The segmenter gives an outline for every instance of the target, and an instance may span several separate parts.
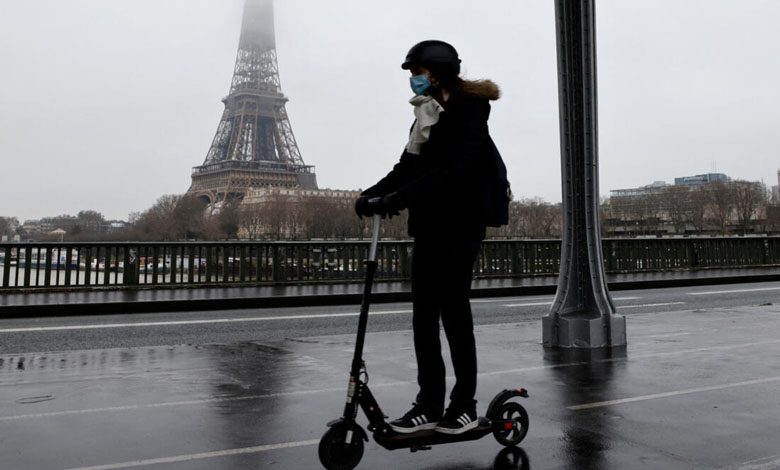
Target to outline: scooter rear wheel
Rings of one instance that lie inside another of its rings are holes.
[[[529,423],[529,418],[525,409],[519,404],[515,402],[507,402],[502,404],[498,411],[498,416],[494,419],[498,420],[507,421],[506,426],[500,429],[494,428],[493,432],[494,436],[499,443],[505,446],[514,446],[523,440],[528,431]]]
[[[318,451],[320,461],[325,468],[329,470],[351,470],[355,468],[361,460],[364,450],[364,445],[362,437],[359,433],[350,431],[345,423],[338,423],[328,429],[321,439]]]

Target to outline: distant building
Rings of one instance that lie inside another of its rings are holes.
[[[611,197],[615,197],[619,198],[623,197],[632,198],[643,196],[649,194],[657,194],[665,187],[669,186],[663,181],[654,181],[652,184],[636,188],[612,190],[610,191]]]
[[[357,220],[352,209],[355,199],[359,197],[361,191],[324,189],[306,189],[299,187],[265,187],[257,189],[249,189],[241,203],[240,210],[242,214],[237,237],[245,239],[272,238],[302,238],[319,235],[312,235],[321,225],[335,222],[334,218],[348,214],[351,219]]]
[[[673,186],[661,181],[656,181],[651,184],[635,188],[611,190],[611,197],[637,197],[652,194],[658,194],[668,188],[675,187],[687,187],[691,189],[697,185],[706,184],[717,182],[728,182],[732,179],[723,173],[710,173],[691,176],[675,177]],[[780,171],[778,177],[780,181]]]
[[[107,221],[101,225],[102,233],[114,233],[119,232],[123,230],[127,227],[127,222],[119,220],[114,220],[110,221]]]
[[[609,210],[604,217],[606,235],[648,235],[702,233],[706,230],[715,233],[724,233],[728,231],[739,231],[743,233],[755,230],[755,226],[743,227],[744,223],[739,217],[739,202],[733,199],[738,194],[746,194],[742,188],[753,187],[756,194],[768,194],[767,188],[763,183],[757,182],[736,181],[721,173],[709,173],[691,176],[676,177],[672,185],[659,181],[643,187],[611,190]],[[709,193],[699,191],[703,189],[718,190],[719,187],[730,193],[731,207],[723,219],[724,207],[710,198]],[[751,220],[757,221],[766,220],[765,204],[759,201],[754,209],[745,209],[752,203],[742,202],[741,207],[745,210],[752,211]],[[773,198],[780,200],[777,187],[773,187]],[[722,221],[715,225],[709,222],[718,220]],[[722,182],[722,186],[710,186]]]
[[[21,227],[24,232],[29,235],[37,234],[42,232],[41,227],[41,221],[36,219],[31,219],[24,221]]]
[[[261,204],[273,199],[281,197],[300,201],[310,198],[323,197],[335,199],[341,199],[353,201],[360,196],[361,191],[349,190],[315,189],[306,189],[298,187],[289,188],[283,187],[262,187],[264,188],[254,189],[250,188],[242,201],[242,205]]]
[[[720,173],[710,173],[706,174],[702,174],[693,176],[676,177],[674,185],[678,186],[705,184],[717,182],[727,182],[731,180],[727,175]]]
[[[29,219],[24,221],[21,228],[28,237],[35,239],[39,235],[51,234],[57,230],[63,230],[67,233],[73,235],[79,233],[86,233],[100,235],[116,233],[120,232],[126,228],[127,222],[120,220],[88,220],[84,221],[72,216],[59,216],[57,217],[44,217],[40,219]]]

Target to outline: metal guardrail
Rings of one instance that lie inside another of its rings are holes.
[[[364,277],[364,261],[368,255],[369,241],[304,241],[300,242],[136,242],[0,243],[0,290],[69,288],[179,286],[251,284],[292,284],[309,282],[358,281]],[[719,238],[701,238],[605,239],[602,243],[607,273],[654,272],[716,268],[780,266],[780,237]],[[475,265],[475,277],[514,277],[558,274],[560,259],[560,240],[486,240]],[[412,241],[381,241],[379,247],[377,280],[402,280],[410,278]]]

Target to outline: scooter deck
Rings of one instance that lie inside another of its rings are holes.
[[[487,418],[480,417],[478,426],[470,430],[460,434],[448,434],[436,432],[432,430],[419,431],[414,433],[393,433],[389,435],[381,435],[378,433],[374,433],[374,440],[383,447],[389,450],[393,450],[403,448],[411,448],[413,449],[427,446],[466,441],[477,440],[492,432],[493,428]]]

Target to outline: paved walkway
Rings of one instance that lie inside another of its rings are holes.
[[[531,396],[520,401],[530,414],[530,432],[517,450],[505,451],[490,435],[476,442],[438,446],[427,452],[387,451],[370,441],[359,468],[380,470],[511,469],[767,470],[780,468],[780,361],[780,306],[772,306],[630,315],[628,319],[629,346],[614,350],[579,351],[545,349],[540,345],[541,321],[533,321],[476,327],[480,372],[478,398],[480,412],[498,390],[524,386]],[[0,356],[0,446],[4,468],[99,470],[134,468],[162,470],[225,470],[259,468],[287,470],[318,469],[317,444],[327,422],[342,412],[354,335],[287,339],[278,342],[132,348]],[[372,390],[387,413],[394,416],[406,411],[416,391],[411,331],[368,333],[365,356]]]
[[[0,293],[0,318],[45,316],[204,310],[359,304],[363,289],[362,283],[344,283],[340,284],[313,284],[286,286],[169,288],[121,290],[106,290],[59,292]],[[780,268],[731,269],[608,275],[610,290],[618,290],[771,281],[780,280]],[[508,296],[554,294],[558,278],[553,276],[501,279],[475,279],[472,285],[472,297]],[[376,282],[373,289],[373,303],[408,301],[412,298],[410,282]]]

